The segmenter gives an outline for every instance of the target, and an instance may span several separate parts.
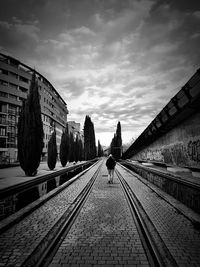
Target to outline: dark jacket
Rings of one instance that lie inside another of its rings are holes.
[[[107,168],[110,169],[114,169],[116,164],[116,162],[112,156],[111,156],[107,159],[106,164]]]

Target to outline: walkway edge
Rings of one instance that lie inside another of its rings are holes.
[[[37,200],[23,208],[17,212],[4,219],[1,221],[0,222],[0,234],[4,232],[9,228],[20,221],[27,216],[32,212],[41,206],[64,189],[67,187],[81,176],[96,164],[97,164],[98,161],[92,165],[91,166],[80,173],[66,182],[62,185],[57,188],[54,189],[45,195],[41,197]],[[61,174],[57,174],[59,175],[63,174],[63,171]]]
[[[150,188],[157,194],[166,201],[172,206],[180,213],[190,220],[194,226],[199,228],[200,222],[200,215],[173,197],[163,191],[159,188],[142,177],[133,171],[130,170],[119,163],[118,163],[121,167],[125,169],[130,173],[136,177],[143,183]]]

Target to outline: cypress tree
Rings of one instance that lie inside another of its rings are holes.
[[[65,130],[62,134],[60,148],[60,160],[63,167],[66,166],[69,156],[69,139],[68,128],[68,124]]]
[[[117,124],[117,126],[116,133],[115,133],[110,145],[110,153],[117,159],[119,159],[121,156],[122,143],[121,132],[121,125],[119,121]]]
[[[104,154],[104,151],[102,146],[101,148],[101,156],[105,155]]]
[[[27,100],[23,103],[21,111],[19,118],[18,127],[18,156],[21,168],[22,168],[27,176],[34,176],[37,172],[37,168],[39,167],[42,153],[43,145],[43,138],[44,134],[43,129],[43,125],[41,117],[41,108],[40,104],[38,88],[38,84],[36,80],[36,76],[35,71],[32,76],[32,79],[28,96],[27,95]]]
[[[79,160],[82,161],[83,159],[83,144],[81,139],[79,139]]]
[[[110,147],[110,153],[114,156],[112,157],[116,157],[115,153],[116,141],[116,134],[114,134],[114,138],[113,136]]]
[[[73,162],[75,159],[75,146],[74,137],[72,132],[70,132],[69,139],[69,162]]]
[[[96,151],[95,136],[94,125],[91,119],[87,114],[86,116],[84,126],[84,146],[85,156],[85,160],[89,160],[95,158],[96,156]]]
[[[119,121],[117,125],[116,133],[115,133],[110,146],[110,150],[112,155],[117,159],[119,159],[121,156],[122,141],[121,134],[121,125]]]
[[[121,125],[119,121],[117,125],[116,136],[116,157],[118,160],[121,156],[122,143],[121,132]]]
[[[102,156],[102,149],[99,139],[98,142],[98,149],[97,156],[100,157]]]
[[[86,115],[84,125],[84,152],[85,160],[88,160],[89,159],[90,151],[90,141],[89,126],[89,117],[90,116]]]
[[[76,137],[74,145],[74,149],[75,153],[74,152],[75,157],[75,159],[74,157],[75,162],[79,162],[78,161],[80,158],[79,151],[80,153],[79,148],[79,139],[77,134]]]
[[[95,158],[97,156],[97,152],[96,145],[95,136],[94,125],[92,121],[91,122],[91,159]]]
[[[121,126],[120,122],[118,122],[117,127],[116,133],[117,139],[117,146],[121,148],[122,144],[121,131]]]
[[[48,143],[48,154],[47,163],[50,170],[53,170],[55,168],[57,160],[57,152],[56,135],[56,131],[54,127],[54,130]]]
[[[62,166],[65,167],[67,162],[66,156],[65,153],[65,148],[66,140],[65,131],[62,132],[60,147],[60,161]]]

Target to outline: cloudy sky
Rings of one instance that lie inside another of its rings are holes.
[[[45,0],[2,0],[0,14],[0,51],[11,55],[24,63],[34,67],[51,82],[66,102],[69,110],[68,120],[74,120],[83,126],[86,115],[90,115],[95,127],[96,139],[100,139],[101,145],[109,145],[116,129],[117,121],[121,122],[123,143],[125,143],[140,135],[147,126],[169,101],[181,88],[200,66],[200,1],[166,0]]]

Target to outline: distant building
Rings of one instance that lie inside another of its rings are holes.
[[[83,142],[83,133],[80,129],[80,125],[81,127],[80,123],[76,123],[75,121],[69,121],[67,122],[68,128],[69,133],[70,133],[72,132],[74,136],[75,139],[78,134],[79,140],[80,138]]]
[[[104,156],[108,156],[110,153],[110,146],[108,147],[103,147],[103,154]]]
[[[28,94],[32,76],[34,70],[30,67],[22,63],[18,60],[5,54],[0,53],[0,162],[13,162],[17,160],[17,125],[23,99],[26,99]],[[62,130],[66,127],[68,110],[65,102],[53,86],[46,78],[36,71],[36,76],[38,80],[40,98],[44,135],[44,139],[43,158],[45,158],[47,154],[47,144],[50,138],[54,125],[56,129],[58,150],[61,140]]]

